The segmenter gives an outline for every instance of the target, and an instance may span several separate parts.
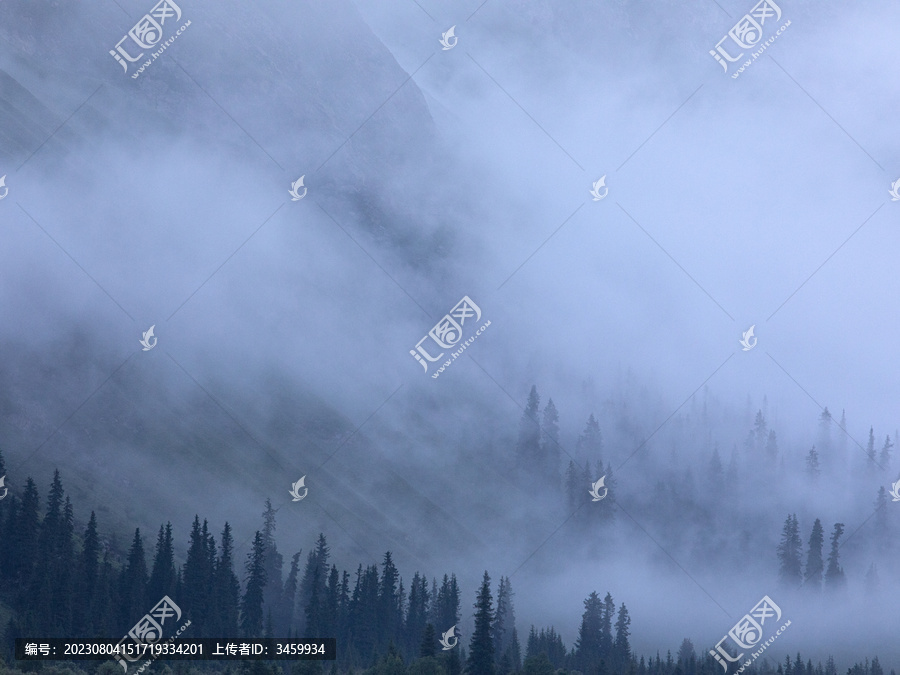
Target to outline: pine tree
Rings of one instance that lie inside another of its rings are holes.
[[[764,447],[768,438],[768,431],[765,418],[761,410],[759,410],[756,415],[753,432],[753,442],[757,456],[761,456]]]
[[[770,463],[773,465],[778,455],[778,447],[776,433],[774,430],[770,430],[768,436],[766,444],[766,455]]]
[[[100,564],[99,558],[100,544],[95,513],[92,511],[83,538],[82,550],[77,563],[77,571],[73,605],[73,612],[74,636],[86,638],[93,636],[94,630],[92,623],[92,607],[95,606]]]
[[[237,638],[240,632],[239,623],[240,599],[240,584],[234,570],[234,544],[230,524],[226,522],[221,536],[220,551],[215,567],[214,600],[216,619],[216,637],[229,638]]]
[[[540,440],[539,408],[540,400],[535,386],[532,386],[524,412],[520,422],[516,453],[518,460],[518,466],[524,471],[526,476],[531,476],[531,480],[535,482],[542,478],[539,474],[541,453]]]
[[[630,625],[631,621],[626,607],[623,602],[620,607],[615,625],[616,631],[616,635],[613,650],[613,660],[618,672],[622,672],[625,666],[631,659],[631,652],[629,639],[630,633]]]
[[[128,553],[126,567],[121,571],[119,586],[120,608],[119,623],[124,627],[130,628],[135,622],[149,610],[152,605],[148,605],[146,594],[146,589],[148,578],[145,554],[139,527],[135,531],[131,546]]]
[[[256,530],[251,551],[248,554],[248,559],[245,565],[245,591],[241,604],[241,616],[240,623],[244,638],[260,637],[263,630],[263,602],[266,583],[265,554],[265,543],[261,532]]]
[[[497,606],[494,620],[492,626],[492,636],[495,652],[498,662],[505,654],[511,639],[511,634],[515,621],[512,599],[513,594],[508,577],[501,576],[497,593]]]
[[[885,440],[879,455],[879,464],[881,468],[887,470],[890,465],[891,448],[894,447],[889,435],[886,435]]]
[[[813,446],[806,457],[806,471],[808,476],[813,480],[817,480],[821,473],[818,452],[816,451],[815,446]]]
[[[398,591],[399,573],[392,559],[391,551],[386,551],[382,565],[382,575],[379,590],[378,604],[379,608],[379,623],[380,631],[379,640],[380,646],[385,646],[389,642],[398,643],[400,636],[400,628],[402,624],[402,612],[400,604],[400,596]]]
[[[198,515],[195,515],[190,536],[186,560],[182,573],[182,594],[185,603],[182,609],[191,617],[193,629],[206,638],[208,631],[207,625],[213,618],[211,595],[213,572],[210,556],[208,523],[205,519],[201,527]]]
[[[425,577],[421,575],[417,571],[414,575],[410,589],[407,613],[404,624],[404,634],[406,638],[406,645],[407,653],[411,658],[418,649],[420,653],[427,619],[428,597],[427,582]],[[432,625],[432,644],[434,638]]]
[[[174,561],[174,548],[171,522],[159,528],[154,558],[147,588],[148,600],[154,603],[166,596],[172,596],[174,591],[176,571]]]
[[[422,658],[434,657],[436,654],[436,636],[433,624],[427,623],[424,628],[422,638],[420,642],[419,655]]]
[[[282,580],[283,562],[283,556],[278,552],[275,537],[276,523],[275,510],[272,506],[271,500],[266,498],[263,516],[263,528],[262,533],[265,549],[265,564],[267,581],[263,606],[266,613],[272,612],[273,616],[279,615],[279,603],[283,590]]]
[[[291,636],[294,626],[294,609],[296,601],[298,584],[299,562],[302,551],[298,551],[293,555],[288,575],[283,586],[283,590],[282,595],[279,601],[279,608],[278,617],[276,621],[276,631],[279,635],[286,636]]]
[[[781,541],[777,549],[780,566],[779,571],[779,580],[783,588],[798,588],[802,580],[801,565],[802,544],[800,539],[798,522],[795,515],[789,515],[784,524]]]
[[[320,533],[317,541],[316,548],[308,554],[303,576],[300,585],[298,597],[298,632],[302,635],[313,637],[307,630],[305,624],[305,611],[308,606],[313,593],[313,586],[315,582],[317,595],[321,598],[324,594],[324,589],[330,552],[324,533]]]
[[[615,604],[609,591],[604,598],[603,603],[603,609],[601,617],[601,634],[600,639],[601,657],[608,663],[612,654],[614,642],[612,632],[613,618],[615,614]]]
[[[873,426],[870,430],[868,442],[866,450],[867,460],[867,467],[871,470],[873,470],[875,466],[875,439]]]
[[[825,456],[830,458],[831,454],[831,429],[833,418],[826,405],[819,417],[819,428],[817,442],[821,453],[825,453]]]
[[[541,440],[541,446],[542,468],[540,472],[551,485],[558,487],[560,479],[559,466],[561,459],[561,448],[559,442],[559,419],[557,410],[551,397],[543,410],[541,426],[542,435]]]
[[[518,636],[517,629],[513,626],[510,643],[507,649],[511,669],[517,673],[522,670],[522,662],[520,642]]]
[[[590,595],[584,600],[584,611],[578,635],[574,647],[574,657],[575,669],[585,673],[595,664],[599,662],[603,652],[602,628],[603,624],[603,604],[596,592],[592,591]]]
[[[843,523],[835,523],[833,532],[831,536],[831,551],[828,558],[828,564],[825,576],[825,587],[831,590],[835,590],[843,587],[845,583],[844,573],[839,563],[839,540],[843,533],[844,527]]]
[[[824,535],[822,526],[820,520],[817,518],[814,523],[809,539],[808,546],[808,551],[804,581],[806,588],[816,592],[821,591],[822,587],[824,567],[823,558],[823,551]]]
[[[477,595],[475,605],[475,626],[470,643],[467,664],[467,675],[494,675],[494,647],[491,635],[491,625],[494,619],[493,604],[490,588],[490,577],[485,570],[480,590]]]
[[[890,546],[891,538],[888,525],[888,500],[886,490],[884,486],[880,486],[874,504],[874,548],[879,555],[885,554],[888,550]]]

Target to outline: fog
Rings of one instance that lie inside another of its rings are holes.
[[[571,648],[586,597],[593,589],[628,605],[636,654],[675,651],[686,636],[704,654],[767,593],[793,622],[774,653],[836,658],[842,667],[877,653],[885,668],[900,668],[897,634],[899,504],[888,501],[883,530],[876,530],[875,494],[900,479],[896,376],[898,207],[888,191],[900,175],[900,146],[890,114],[898,107],[899,8],[888,2],[823,7],[805,0],[779,3],[789,27],[735,80],[708,53],[752,4],[735,1],[589,3],[373,1],[179,4],[188,28],[135,80],[107,53],[151,5],[138,0],[73,5],[7,0],[0,4],[0,171],[10,192],[0,203],[0,440],[13,493],[31,476],[44,491],[59,467],[82,528],[91,510],[120,541],[171,519],[182,556],[193,515],[234,526],[241,561],[267,497],[278,507],[278,546],[288,556],[326,534],[339,567],[352,570],[392,550],[403,577],[457,573],[463,590],[463,636],[471,634],[471,604],[482,572],[512,577],[519,633],[553,624]],[[588,415],[596,415],[616,484],[614,520],[578,525],[560,487],[516,457],[517,434],[531,385],[560,411],[560,472],[591,459],[577,449]],[[826,530],[844,522],[841,557],[848,588],[835,598],[779,588],[776,549],[786,516],[798,515],[804,550],[816,517]],[[476,303],[489,327],[436,379],[409,352],[464,295]],[[778,438],[776,460],[744,442],[759,410]],[[887,434],[895,444],[892,461],[866,465],[870,426],[879,452]],[[806,474],[806,455],[815,443],[822,463],[818,480]],[[310,498],[293,504],[288,490],[304,474]],[[138,340],[152,324],[159,347],[143,352]],[[865,574],[876,563],[881,586],[866,594]],[[288,189],[302,174],[308,194],[293,202]],[[746,352],[738,341],[753,324],[758,345]],[[440,35],[455,25],[458,45],[444,51]],[[595,202],[589,190],[602,175],[609,193]],[[726,471],[719,478],[708,468],[715,448]],[[826,405],[835,419],[824,436],[818,421]]]

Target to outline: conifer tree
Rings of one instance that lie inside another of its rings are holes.
[[[120,609],[119,624],[127,629],[132,627],[136,621],[148,611],[152,605],[148,605],[146,595],[146,587],[148,580],[145,553],[139,527],[135,531],[131,546],[128,553],[126,565],[121,572],[119,586]]]
[[[873,470],[875,466],[876,455],[875,450],[875,442],[874,429],[870,425],[869,437],[866,450],[867,460],[867,467],[871,470]]]
[[[264,622],[263,606],[264,590],[267,582],[265,564],[265,544],[261,531],[256,531],[252,547],[245,565],[245,591],[241,603],[241,616],[240,623],[244,638],[260,637],[263,631]]]
[[[541,473],[550,484],[558,487],[560,478],[559,466],[561,459],[561,448],[559,442],[559,419],[557,410],[551,397],[542,412],[541,433],[541,453],[542,461]]]
[[[598,663],[603,653],[602,635],[603,617],[603,603],[596,592],[592,591],[590,595],[584,600],[584,612],[576,641],[574,647],[574,657],[575,669],[585,674],[594,664]]]
[[[288,575],[283,586],[282,596],[279,601],[279,610],[278,617],[276,621],[276,632],[281,636],[291,636],[294,628],[294,609],[296,601],[298,584],[299,562],[302,551],[298,551],[293,555]]]
[[[540,460],[541,456],[540,437],[539,408],[540,400],[535,386],[532,386],[524,412],[519,425],[519,431],[516,452],[519,467],[535,482],[540,478],[539,471],[542,467]]]
[[[230,638],[235,638],[239,636],[240,591],[240,585],[234,569],[234,543],[230,525],[227,520],[222,531],[219,555],[215,566],[214,597],[216,633],[215,637]]]
[[[495,652],[498,663],[505,653],[510,643],[512,629],[515,624],[514,611],[512,601],[513,592],[508,577],[501,576],[497,593],[497,605],[494,620],[492,626],[492,636]]]
[[[97,587],[100,568],[100,544],[95,513],[92,510],[90,518],[83,537],[82,551],[78,559],[76,581],[73,604],[73,618],[74,636],[84,638],[92,637],[94,633],[94,628],[92,624],[92,607],[96,602]]]
[[[879,455],[879,464],[881,468],[886,470],[890,467],[891,453],[891,449],[893,446],[889,435],[886,435],[885,440]]]
[[[779,580],[783,588],[798,588],[802,580],[801,565],[802,544],[800,539],[798,522],[795,515],[789,515],[784,524],[781,541],[778,547],[779,571]]]
[[[615,604],[609,591],[604,598],[603,603],[603,610],[601,618],[601,658],[608,662],[612,653],[614,641],[612,631],[613,618],[615,613]]]
[[[266,498],[263,516],[263,528],[262,532],[265,549],[265,564],[267,580],[263,606],[266,613],[272,611],[273,617],[280,614],[279,600],[282,596],[283,588],[282,580],[283,562],[282,554],[278,552],[275,537],[276,524],[275,511],[269,498]],[[325,571],[323,569],[323,580]]]
[[[778,455],[778,448],[776,432],[774,430],[770,430],[768,436],[766,444],[766,455],[770,463],[773,465]]]
[[[817,480],[821,473],[818,453],[814,445],[810,450],[806,458],[806,474],[813,480]]]
[[[434,626],[429,621],[424,628],[422,638],[420,642],[419,655],[422,658],[434,657],[436,654],[436,636]]]
[[[399,631],[402,624],[402,618],[399,593],[398,589],[399,573],[393,561],[391,552],[387,551],[383,559],[378,601],[379,611],[379,625],[380,629],[379,642],[381,647],[390,642],[398,643]]]
[[[824,532],[820,521],[817,517],[813,525],[808,544],[808,550],[804,580],[805,587],[810,590],[816,592],[821,591],[822,587],[824,569],[823,554]]]
[[[154,558],[147,588],[148,599],[153,603],[157,602],[164,596],[172,596],[174,591],[176,571],[174,561],[174,548],[171,522],[159,528]]]
[[[300,586],[298,597],[298,630],[301,635],[313,636],[306,631],[305,611],[308,606],[313,593],[314,582],[319,599],[323,597],[326,578],[329,569],[328,564],[330,552],[324,533],[320,533],[317,541],[316,548],[309,553]]]
[[[616,635],[613,650],[613,663],[617,666],[618,672],[622,672],[631,659],[630,640],[629,642],[631,620],[626,607],[623,602],[620,607],[615,625]]]
[[[843,523],[835,523],[831,538],[831,550],[828,559],[828,564],[825,576],[825,587],[831,590],[836,590],[842,588],[845,583],[844,573],[839,563],[839,540],[843,533],[844,527]]]
[[[467,664],[467,675],[494,675],[495,671],[493,642],[491,636],[491,625],[494,619],[493,602],[490,589],[490,578],[486,570],[480,588],[476,597],[475,608],[475,626],[470,643]]]
[[[412,657],[418,649],[421,653],[422,642],[426,624],[428,603],[428,594],[426,578],[416,571],[414,575],[410,589],[408,606],[404,626],[404,633],[406,637],[406,644],[407,654]],[[432,643],[434,638],[432,633]]]

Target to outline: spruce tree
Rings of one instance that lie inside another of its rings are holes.
[[[874,428],[870,426],[869,437],[866,450],[867,460],[867,466],[870,470],[874,469],[876,461]]]
[[[559,485],[560,477],[559,465],[561,460],[561,448],[559,442],[559,419],[557,410],[551,397],[542,412],[541,433],[541,448],[542,466],[540,472],[548,483],[556,487]]]
[[[600,640],[601,658],[609,662],[612,653],[614,641],[612,632],[613,618],[615,614],[615,604],[609,591],[604,598],[603,603],[603,611],[601,617],[601,636]]]
[[[490,589],[490,578],[487,571],[485,571],[480,589],[476,597],[475,607],[475,627],[471,638],[467,663],[467,675],[494,675],[495,671],[493,641],[491,637],[491,625],[494,618],[493,601]]]
[[[240,623],[244,638],[250,638],[260,637],[264,628],[263,600],[266,583],[265,554],[265,544],[261,531],[256,531],[252,547],[245,565],[245,591],[241,603],[241,616]]]
[[[539,408],[540,400],[535,386],[532,386],[524,412],[519,425],[519,432],[516,453],[518,460],[517,464],[529,479],[533,482],[537,482],[541,477],[539,473],[542,467],[540,462],[541,454],[540,440],[541,436],[539,418]]]
[[[813,525],[808,544],[808,550],[804,580],[805,587],[810,590],[817,592],[821,591],[822,587],[824,569],[823,554],[824,532],[820,521],[817,517]]]
[[[603,621],[603,603],[596,592],[592,591],[590,595],[584,600],[584,612],[576,641],[574,647],[574,657],[575,669],[585,674],[594,664],[598,663],[603,653],[602,631]]]
[[[147,588],[148,600],[154,604],[165,596],[173,597],[174,591],[176,571],[174,561],[174,549],[171,522],[164,526],[160,526],[157,539],[155,553]]]
[[[781,541],[777,548],[779,563],[779,581],[783,588],[796,588],[800,586],[802,579],[802,565],[801,561],[802,545],[799,533],[799,526],[795,515],[789,515],[784,524]]]
[[[139,528],[136,528],[127,557],[127,562],[120,575],[119,589],[120,609],[119,622],[127,631],[153,606],[147,602],[146,589],[148,578],[145,554],[143,543]]]
[[[264,597],[264,610],[267,614],[270,610],[274,616],[280,616],[279,602],[283,591],[282,577],[283,567],[283,556],[278,552],[275,537],[276,524],[275,511],[270,500],[266,498],[263,516],[263,528],[262,533],[265,549],[265,563],[267,582]]]
[[[221,536],[220,551],[215,567],[214,596],[214,602],[216,617],[216,637],[229,638],[237,638],[240,633],[239,623],[240,603],[240,584],[234,569],[234,544],[230,524],[226,522]]]
[[[890,465],[892,443],[889,435],[886,435],[885,440],[879,455],[879,464],[882,469],[887,470]]]
[[[844,573],[839,563],[839,550],[840,546],[839,541],[844,529],[844,524],[840,523],[835,523],[831,538],[831,550],[828,559],[828,564],[825,576],[825,587],[830,590],[836,590],[842,588],[845,583]]]
[[[419,648],[419,656],[422,658],[435,657],[436,653],[436,636],[434,626],[430,622],[425,625]]]
[[[305,624],[305,611],[312,597],[314,584],[319,598],[323,597],[325,584],[329,568],[328,563],[330,552],[325,535],[320,532],[315,549],[309,552],[303,576],[300,583],[298,598],[298,630],[301,635],[308,635]]]
[[[885,554],[890,547],[891,540],[888,523],[888,506],[889,504],[886,490],[884,486],[880,486],[874,504],[874,531],[873,531],[875,551],[880,555]]]
[[[190,535],[186,561],[183,567],[181,592],[184,602],[182,608],[191,618],[193,627],[202,637],[207,637],[207,624],[212,620],[211,585],[213,573],[210,557],[208,524],[205,519],[201,527],[198,515],[195,515]]]
[[[817,480],[821,473],[818,453],[813,445],[806,458],[806,474],[813,480]]]
[[[298,584],[299,562],[302,551],[298,551],[292,556],[291,565],[287,577],[283,586],[283,591],[279,603],[279,610],[278,617],[276,621],[276,632],[281,636],[290,637],[294,628],[294,609],[296,601]]]
[[[617,668],[617,672],[622,672],[631,659],[631,653],[629,637],[630,635],[630,625],[631,621],[626,607],[623,602],[619,609],[617,619],[615,624],[616,634],[613,650],[613,662]]]
[[[94,628],[92,624],[92,607],[95,603],[100,566],[99,554],[100,550],[100,544],[95,513],[92,511],[83,536],[82,550],[78,560],[73,605],[73,612],[74,636],[84,638],[92,637],[94,633]]]
[[[498,663],[505,653],[510,643],[512,629],[515,623],[514,611],[512,601],[513,592],[508,577],[501,576],[497,593],[497,606],[492,627],[492,636],[495,652]]]
[[[379,610],[379,625],[380,629],[379,642],[380,646],[385,646],[390,642],[398,643],[402,620],[399,590],[398,591],[399,573],[393,561],[391,552],[387,550],[383,560],[378,602]]]
[[[417,651],[421,652],[422,641],[427,619],[428,595],[426,578],[417,572],[414,575],[410,588],[408,608],[404,626],[407,653],[411,658]],[[432,643],[435,636],[432,635]]]

